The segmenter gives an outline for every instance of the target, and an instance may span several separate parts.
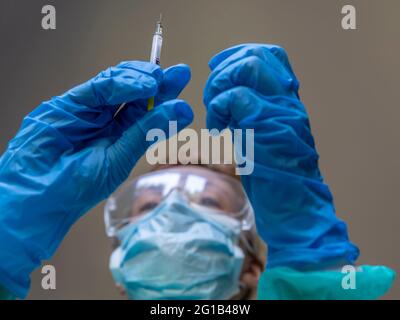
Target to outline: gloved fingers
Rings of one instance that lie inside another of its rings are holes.
[[[71,99],[75,103],[91,107],[109,106],[112,107],[123,103],[151,97],[156,95],[158,91],[158,87],[162,80],[164,75],[160,67],[155,64],[139,61],[121,62],[117,67],[109,68],[85,83],[74,88],[67,92],[66,97]]]
[[[158,94],[155,98],[156,107],[166,101],[176,99],[190,80],[191,75],[189,66],[183,64],[179,64],[165,69],[163,79],[159,86]],[[116,115],[115,120],[124,131],[136,121],[145,115],[148,111],[147,107],[148,105],[148,99],[141,99],[134,102],[129,103]]]
[[[153,143],[159,141],[147,141],[146,137],[149,131],[153,129],[158,129],[157,133],[164,133],[167,140],[169,137],[169,121],[177,121],[177,130],[179,131],[189,125],[193,120],[193,113],[190,107],[184,100],[169,100],[151,111],[146,113],[143,117],[136,121],[130,128],[126,130],[118,140],[110,147],[109,154],[111,158],[110,161],[117,161],[121,170],[128,170],[125,174],[129,175],[129,173],[137,161]]]
[[[290,75],[281,62],[271,51],[272,46],[268,45],[256,44],[249,44],[240,46],[225,50],[215,56],[210,60],[209,65],[212,71],[212,74],[217,74],[231,64],[246,57],[252,56],[256,56],[263,60],[267,63],[271,64],[275,69],[277,73],[282,74],[283,77],[290,78]]]
[[[291,87],[291,81],[286,81],[277,76],[274,70],[271,66],[257,56],[249,56],[228,65],[225,69],[207,82],[204,92],[204,104],[207,106],[212,99],[223,91],[228,90],[236,86],[245,86],[255,90],[266,96],[273,95],[284,95],[289,96],[294,94],[290,91]]]
[[[55,97],[51,100],[44,103],[30,113],[29,117],[36,120],[46,123],[56,129],[72,142],[80,142],[84,140],[96,137],[100,132],[112,122],[114,113],[121,102],[152,96],[157,92],[159,84],[163,77],[163,73],[159,66],[145,62],[125,62],[100,73],[97,77],[71,90],[62,96]]]
[[[254,44],[248,43],[244,43],[246,44],[241,44],[230,47],[223,50],[213,56],[210,60],[208,64],[211,71],[215,71],[213,70],[222,62],[232,55],[243,49],[247,47],[256,46],[264,46],[268,48],[272,47],[273,45],[264,44],[260,44],[252,43]]]
[[[239,51],[253,48],[261,47],[266,49],[276,56],[276,57],[294,76],[289,60],[288,56],[285,50],[281,47],[277,45],[267,44],[260,44],[255,43],[251,44],[242,44],[231,47],[224,50],[214,56],[209,62],[209,66],[212,72],[219,64],[227,59],[231,56]]]
[[[207,128],[212,129],[222,130],[229,126],[232,122],[239,123],[242,119],[253,116],[262,109],[264,102],[252,89],[245,87],[235,87],[226,91],[225,91],[217,96],[209,103],[206,120],[207,124]]]
[[[248,128],[257,129],[260,135],[260,131],[265,131],[266,127],[265,121],[274,118],[278,121],[289,124],[295,131],[302,130],[309,130],[308,123],[308,117],[299,99],[287,98],[283,100],[279,97],[267,97],[250,88],[241,86],[233,88],[223,92],[214,98],[209,104],[207,112],[207,128],[222,130],[228,127],[238,127],[243,129]]]
[[[40,108],[31,113],[31,116],[54,126],[61,130],[63,126],[75,127],[79,136],[86,128],[91,129],[91,134],[96,134],[97,130],[103,128],[116,120],[117,126],[124,130],[147,112],[148,99],[156,95],[156,103],[160,104],[167,100],[174,99],[178,96],[190,79],[190,68],[184,64],[171,67],[163,71],[159,66],[147,62],[135,61],[127,61],[103,71],[99,75],[85,83],[68,91],[65,95],[53,99]],[[122,103],[127,103],[125,107],[115,119],[112,118]],[[54,108],[48,108],[50,104]]]
[[[176,99],[187,85],[191,78],[191,71],[189,66],[184,64],[177,64],[179,65],[172,66],[164,70],[164,74],[163,79],[159,87],[158,93],[155,99],[155,104],[157,105],[169,100]]]
[[[158,87],[157,95],[155,97],[155,101],[156,105],[157,105],[169,100],[176,99],[187,85],[191,78],[191,71],[189,66],[185,64],[178,64],[163,70],[163,74],[161,82],[159,82]],[[124,65],[130,62],[125,62]],[[126,66],[129,67],[129,65]]]
[[[290,64],[289,59],[287,53],[285,49],[277,45],[267,44],[240,44],[224,50],[219,53],[212,58],[209,63],[210,70],[213,70],[223,61],[233,54],[242,49],[249,46],[262,46],[270,50],[277,58],[287,69],[294,79],[297,79]]]
[[[241,45],[231,48],[225,50],[215,56],[210,60],[209,65],[212,71],[209,81],[210,81],[231,64],[244,58],[251,56],[256,56],[271,66],[277,76],[281,78],[284,81],[290,82],[293,91],[297,92],[299,85],[298,81],[293,72],[286,53],[283,49],[277,46],[258,44],[244,44],[246,45]]]

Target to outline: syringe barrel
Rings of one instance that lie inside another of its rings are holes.
[[[150,62],[160,65],[160,61],[162,45],[163,38],[160,34],[156,33],[153,37],[152,49],[151,51]]]

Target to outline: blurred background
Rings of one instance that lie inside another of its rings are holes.
[[[400,218],[399,214],[400,172],[399,123],[400,113],[398,84],[400,47],[399,37],[400,23],[398,16],[400,5],[399,0],[353,0],[349,1],[291,0],[97,0],[64,1],[60,0],[0,0],[0,97],[0,154],[4,151],[8,142],[16,133],[23,117],[42,101],[57,95],[95,75],[100,71],[123,60],[148,60],[155,23],[162,12],[165,31],[162,64],[167,66],[183,62],[192,67],[192,80],[182,96],[193,106],[196,115],[193,129],[204,128],[205,111],[202,102],[202,92],[209,72],[207,63],[210,58],[224,48],[241,43],[254,42],[279,44],[287,50],[293,67],[301,83],[301,97],[308,109],[315,138],[321,158],[321,169],[335,197],[338,216],[347,221],[351,238],[361,249],[360,264],[387,265],[399,271]],[[72,228],[54,257],[48,262],[57,268],[57,290],[47,292],[41,288],[42,276],[39,269],[32,275],[32,288],[28,299],[121,299],[114,285],[107,266],[111,247],[104,231],[102,202],[84,217]],[[57,11],[57,30],[47,31],[41,28],[41,8],[47,4],[54,5]],[[341,26],[341,8],[346,4],[354,5],[357,11],[357,30],[343,30]],[[391,299],[400,298],[400,285],[398,280],[394,287],[384,298]],[[146,165],[143,160],[132,173],[139,174],[145,170]]]

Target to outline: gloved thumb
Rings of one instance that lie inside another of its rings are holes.
[[[128,177],[133,167],[140,158],[154,142],[159,142],[154,140],[148,141],[146,138],[150,130],[157,129],[162,131],[167,139],[170,137],[169,127],[170,121],[176,121],[178,132],[190,124],[193,120],[193,113],[190,106],[183,100],[174,99],[166,102],[158,106],[138,120],[128,129],[122,135],[109,149],[110,165],[118,165],[117,171],[122,172]]]

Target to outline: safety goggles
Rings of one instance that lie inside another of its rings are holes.
[[[105,221],[107,236],[114,237],[121,228],[129,224],[138,222],[158,206],[174,191],[181,193],[188,205],[203,208],[205,212],[211,212],[223,215],[227,215],[239,221],[243,231],[249,231],[254,229],[254,214],[240,182],[230,176],[200,167],[192,166],[179,166],[148,173],[137,178],[122,187],[109,198],[105,207]]]

